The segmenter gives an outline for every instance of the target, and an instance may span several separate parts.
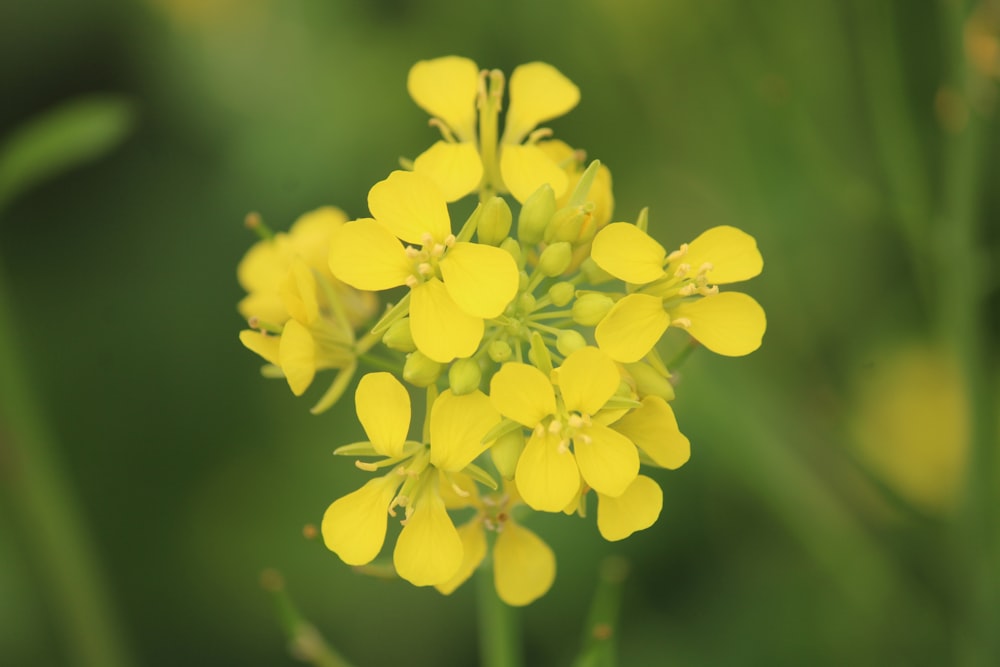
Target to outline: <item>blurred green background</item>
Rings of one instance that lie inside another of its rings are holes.
[[[680,471],[652,473],[664,488],[664,511],[656,526],[617,545],[601,541],[593,522],[546,516],[530,523],[555,549],[560,573],[550,594],[521,613],[529,665],[570,665],[603,557],[620,553],[632,561],[619,636],[622,665],[1000,665],[998,381],[1000,161],[995,107],[1000,64],[998,7],[987,2],[916,0],[620,0],[485,3],[287,0],[13,0],[0,6],[0,141],[37,115],[84,94],[122,95],[135,115],[123,142],[100,159],[42,182],[0,210],[0,343],[0,376],[0,664],[86,665],[78,637],[119,636],[125,665],[293,665],[259,576],[264,567],[278,568],[301,610],[357,665],[468,665],[477,662],[473,584],[449,598],[407,584],[360,577],[301,530],[365,477],[329,452],[360,434],[349,400],[317,418],[279,382],[261,380],[258,359],[239,345],[235,265],[253,240],[241,221],[253,209],[279,230],[307,210],[329,203],[363,216],[368,188],[436,138],[405,90],[406,71],[415,60],[454,53],[506,71],[532,59],[551,62],[581,87],[580,107],[551,124],[558,136],[611,167],[619,219],[633,220],[641,207],[650,206],[650,231],[671,249],[714,224],[734,224],[756,237],[765,259],[764,273],[745,287],[766,309],[770,325],[761,350],[741,360],[698,353],[683,366],[675,408],[693,457]],[[110,627],[80,603],[105,599]],[[101,593],[80,582],[92,564]],[[56,471],[51,491],[38,469]]]

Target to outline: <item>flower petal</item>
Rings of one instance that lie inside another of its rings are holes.
[[[371,219],[360,219],[345,224],[335,232],[331,241],[329,260],[330,270],[337,279],[359,289],[377,291],[403,285],[413,269],[412,262],[408,259],[401,243],[386,227]]]
[[[329,273],[328,264],[329,244],[333,234],[338,228],[349,220],[341,209],[331,206],[324,206],[303,214],[292,224],[288,234],[290,242],[296,253],[305,261],[308,266],[325,274]]]
[[[413,166],[415,171],[427,176],[435,182],[448,202],[456,201],[477,188],[483,173],[482,160],[474,143],[453,143],[438,141],[416,158]]]
[[[383,456],[394,457],[402,454],[411,421],[411,404],[409,395],[403,385],[392,375],[386,372],[367,373],[360,381],[355,393],[355,401],[358,418],[374,449]]]
[[[534,533],[512,521],[508,521],[497,536],[493,550],[494,568],[494,583],[499,597],[507,604],[513,606],[524,606],[544,595],[551,587],[556,575],[556,563],[554,554],[549,546]]]
[[[714,267],[706,273],[708,284],[725,284],[747,280],[760,274],[763,264],[762,257],[752,236],[734,227],[728,226],[718,226],[705,231],[689,244],[688,251],[677,262],[688,263],[695,272],[706,262],[711,263]]]
[[[455,575],[449,580],[436,586],[437,590],[444,595],[449,595],[471,577],[486,555],[487,541],[481,518],[477,517],[457,528],[458,533],[463,547],[463,556],[462,563]]]
[[[279,349],[280,337],[253,330],[246,329],[240,332],[239,339],[243,345],[263,358],[271,364],[279,365]]]
[[[437,397],[431,409],[430,422],[430,439],[431,463],[440,470],[455,472],[461,471],[491,444],[482,442],[483,437],[500,422],[501,417],[487,396],[478,390],[468,394],[457,396],[447,389]]]
[[[633,410],[614,423],[612,428],[628,438],[658,465],[668,469],[677,469],[690,459],[690,441],[680,431],[672,409],[664,399],[658,396],[648,396],[642,400],[642,406]]]
[[[448,56],[417,62],[410,70],[407,82],[407,89],[414,102],[432,116],[443,120],[460,139],[467,141],[474,139],[477,118],[475,105],[479,81],[479,67],[470,59],[454,56]]]
[[[383,545],[387,527],[388,507],[403,480],[402,476],[392,473],[386,476],[370,480],[358,490],[340,498],[330,505],[323,516],[321,529],[325,545],[349,565],[365,565],[377,556]]]
[[[498,317],[517,293],[519,278],[517,266],[511,254],[501,248],[475,243],[459,242],[447,252],[439,264],[444,284],[455,303],[468,314],[484,318]]]
[[[297,258],[291,265],[288,273],[281,283],[280,292],[283,303],[291,317],[303,324],[310,325],[319,317],[319,303],[317,297],[317,289],[316,280],[311,270],[303,260]]]
[[[567,190],[568,182],[566,174],[542,149],[533,145],[508,144],[501,147],[500,160],[500,170],[505,186],[514,198],[522,204],[542,185],[549,184],[552,188],[556,197],[560,197]]]
[[[445,507],[443,500],[434,491],[422,495],[413,512],[408,517],[395,546],[393,557],[395,568],[400,577],[417,586],[441,585],[447,582],[455,576],[463,562],[463,543]]]
[[[546,432],[540,435],[533,434],[529,439],[519,460],[515,474],[515,481],[519,493],[526,504],[538,511],[561,512],[573,498],[580,486],[580,475],[575,458],[567,448],[560,448],[560,436]]]
[[[468,314],[458,307],[441,281],[434,278],[426,282],[419,284],[411,290],[410,315],[411,333],[415,344],[420,351],[429,358],[440,363],[447,363],[458,357],[469,357],[475,352],[483,336],[484,324],[482,319]]]
[[[639,293],[627,295],[617,302],[595,329],[595,337],[600,349],[616,361],[627,363],[635,362],[641,359],[652,349],[663,334],[670,322],[670,317],[664,309],[661,298]]]
[[[272,291],[284,276],[287,271],[289,263],[296,253],[287,233],[276,233],[273,238],[259,241],[248,250],[237,266],[237,278],[241,286],[248,292],[265,291]]]
[[[507,114],[503,141],[507,143],[518,143],[530,132],[541,123],[566,114],[578,104],[580,97],[579,88],[553,66],[540,62],[533,62],[518,66],[512,73],[509,84],[509,93],[510,101]]]
[[[546,416],[556,413],[556,405],[554,391],[550,380],[536,367],[517,362],[508,362],[492,377],[490,385],[490,398],[497,410],[504,416],[530,428],[536,427]]]
[[[599,493],[615,497],[622,494],[635,479],[639,470],[639,457],[635,446],[628,438],[604,425],[596,423],[581,430],[573,440],[575,456],[581,474],[589,486]],[[585,442],[582,436],[589,438],[591,442]]]
[[[658,518],[662,508],[662,491],[655,481],[648,477],[639,475],[623,494],[615,498],[598,494],[598,512],[597,523],[601,534],[607,541],[617,541],[629,537],[632,533],[652,526]]]
[[[587,346],[573,352],[565,360],[556,373],[557,382],[567,410],[581,412],[592,415],[598,412],[607,402],[616,391],[620,383],[620,376],[616,365],[606,353],[594,347]]]
[[[279,364],[294,395],[301,396],[310,385],[315,376],[316,370],[316,356],[315,343],[311,333],[305,326],[295,320],[289,320],[285,325],[281,333],[278,351]]]
[[[672,308],[670,312],[675,321],[681,318],[690,319],[690,326],[685,327],[688,333],[708,349],[725,356],[743,356],[759,348],[766,326],[766,317],[763,309],[751,296],[736,292],[722,292],[690,302],[682,303]]]
[[[444,194],[432,178],[416,172],[396,170],[385,179],[375,184],[369,191],[368,204],[373,217],[398,237],[411,244],[424,244],[424,234],[429,233],[435,242],[440,243],[451,233],[451,223]]]
[[[600,267],[617,278],[633,284],[645,284],[655,281],[664,275],[663,267],[666,256],[666,252],[662,245],[636,226],[630,223],[616,222],[610,224],[600,231],[594,239],[592,249],[592,257]]]

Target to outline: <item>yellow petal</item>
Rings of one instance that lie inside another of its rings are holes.
[[[458,357],[469,357],[475,352],[482,338],[484,327],[483,319],[468,314],[457,306],[441,281],[434,278],[414,287],[411,292],[410,313],[410,321],[411,333],[415,344],[420,351],[429,358],[440,363],[447,363]]]
[[[253,330],[242,330],[239,335],[240,340],[243,345],[263,358],[270,363],[277,365],[279,364],[279,344],[280,340],[278,336],[266,334]]]
[[[401,383],[393,376],[386,372],[367,373],[359,382],[355,395],[356,410],[359,419],[374,449],[383,456],[394,457],[401,455],[407,436],[411,418],[411,405],[409,395]]]
[[[725,356],[741,356],[751,353],[759,347],[766,328],[766,318],[763,309],[753,298],[745,294],[734,292],[722,292],[690,302],[682,303],[672,308],[670,313],[674,320],[685,318],[690,320],[690,326],[686,327],[688,333],[708,349]]]
[[[620,376],[616,365],[608,355],[597,348],[588,346],[575,351],[567,357],[557,372],[558,385],[567,410],[586,413],[592,415],[598,412],[616,391],[620,383]]]
[[[329,245],[333,234],[341,226],[349,220],[341,209],[331,206],[325,206],[308,212],[298,217],[289,230],[289,240],[298,256],[310,267],[325,274],[329,273],[328,262]]]
[[[452,579],[461,567],[463,560],[463,543],[441,499],[436,492],[428,492],[421,497],[413,512],[406,521],[395,546],[393,558],[396,570],[400,577],[417,586],[441,585]]]
[[[456,201],[477,188],[483,173],[482,160],[474,143],[453,143],[438,141],[415,159],[413,167],[415,171],[427,176],[435,182],[448,202]]]
[[[664,275],[663,267],[667,252],[658,242],[633,224],[616,221],[600,231],[594,239],[592,249],[592,258],[603,269],[614,276],[629,283],[642,284],[653,282]]]
[[[253,317],[259,318],[259,320],[279,327],[290,317],[280,296],[278,286],[281,282],[277,282],[272,290],[253,292],[247,295],[239,302],[237,307],[240,314],[248,320]]]
[[[674,413],[667,402],[659,396],[648,396],[642,400],[642,407],[633,410],[613,424],[613,429],[623,434],[648,455],[658,465],[668,469],[677,469],[689,460],[690,454],[690,444],[688,438],[680,432]]]
[[[302,259],[297,258],[292,264],[288,273],[282,281],[280,291],[283,302],[290,316],[304,325],[312,324],[319,316],[319,306],[316,281],[311,270]]]
[[[706,273],[708,284],[724,284],[747,280],[760,274],[763,264],[762,257],[752,236],[734,227],[728,226],[718,226],[705,231],[689,244],[688,252],[676,261],[689,264],[693,271],[697,271],[704,263],[711,263],[713,268]]]
[[[565,114],[578,104],[580,97],[579,88],[555,68],[545,63],[534,62],[518,66],[512,73],[509,84],[509,104],[503,141],[507,143],[518,143],[530,132],[541,123]]]
[[[634,480],[639,470],[639,458],[635,445],[625,436],[601,424],[595,423],[584,429],[572,440],[577,463],[581,474],[589,486],[599,493],[612,496],[617,496],[623,493]]]
[[[388,178],[375,184],[369,191],[368,204],[373,217],[398,237],[411,244],[424,244],[424,234],[428,234],[439,244],[451,233],[451,225],[446,200],[440,188],[429,177],[416,172],[398,170],[391,173]]]
[[[499,597],[507,604],[513,606],[523,606],[529,604],[543,595],[550,589],[556,575],[556,564],[555,557],[550,547],[531,531],[509,520],[498,534],[493,550],[494,566],[494,583]]]
[[[277,233],[272,239],[259,241],[252,246],[244,256],[237,267],[237,277],[240,284],[246,291],[251,292],[260,290],[275,291],[277,286],[286,273],[289,263],[296,253],[286,233]]]
[[[550,184],[557,199],[566,191],[568,182],[565,172],[541,149],[533,145],[508,144],[501,147],[500,162],[501,176],[507,189],[516,200],[523,204],[541,185]]]
[[[652,526],[656,521],[662,509],[662,490],[651,478],[639,475],[623,494],[617,497],[611,497],[599,494],[597,523],[601,534],[607,541],[617,541],[629,537],[632,533]]]
[[[471,59],[454,56],[448,56],[419,62],[410,69],[407,82],[407,89],[414,102],[432,116],[443,120],[459,138],[469,142],[475,137],[476,113],[475,104],[479,82],[479,69]]]
[[[580,475],[574,455],[567,448],[560,448],[560,440],[559,436],[546,432],[540,435],[533,434],[529,439],[519,460],[515,474],[515,481],[519,493],[526,504],[538,511],[561,512],[573,498],[580,486]]]
[[[517,362],[510,362],[503,365],[497,373],[492,377],[490,385],[490,398],[497,410],[504,416],[530,428],[536,426],[547,416],[555,413],[556,407],[554,391],[550,380],[536,367]]]
[[[475,243],[459,242],[449,250],[439,264],[444,283],[455,303],[468,314],[483,318],[490,318],[499,316],[517,293],[519,278],[517,266],[511,254],[500,248]]]
[[[302,395],[314,379],[316,370],[316,362],[315,343],[311,334],[307,328],[295,320],[289,320],[285,325],[280,337],[278,357],[280,366],[293,393],[297,396]]]
[[[629,294],[616,303],[595,329],[595,337],[600,349],[608,354],[614,360],[625,363],[635,362],[641,359],[652,349],[663,334],[670,322],[670,317],[664,309],[661,298],[644,294]]]
[[[490,442],[482,443],[483,437],[500,422],[501,417],[487,396],[478,390],[468,394],[457,396],[448,389],[437,397],[431,409],[430,424],[430,437],[431,463],[441,470],[456,472],[461,471],[489,446]]]
[[[387,510],[403,477],[394,473],[384,477],[372,479],[359,489],[337,500],[329,506],[323,517],[321,529],[325,545],[349,565],[364,565],[374,559],[382,548],[387,528]]]
[[[412,262],[408,259],[401,243],[386,227],[371,219],[362,219],[346,223],[333,234],[329,256],[329,267],[336,278],[358,289],[377,291],[403,285],[412,271]]]
[[[471,577],[486,555],[487,541],[481,518],[477,517],[457,529],[463,547],[463,558],[461,566],[452,578],[444,583],[436,586],[437,590],[444,595],[449,595]]]

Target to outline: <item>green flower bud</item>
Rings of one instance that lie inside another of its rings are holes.
[[[504,479],[513,480],[519,458],[525,446],[525,440],[523,430],[519,428],[498,438],[490,448],[492,460],[497,470]]]
[[[537,269],[545,276],[552,277],[562,274],[569,266],[572,259],[572,247],[570,243],[562,241],[548,245],[542,253],[538,261]]]
[[[613,306],[614,302],[610,297],[604,294],[594,293],[588,293],[577,298],[572,307],[572,317],[575,322],[584,326],[596,326],[604,317]]]
[[[517,240],[508,236],[500,244],[500,248],[508,252],[519,266],[521,266],[522,255],[521,251],[521,247]]]
[[[509,343],[504,340],[494,340],[489,346],[487,350],[488,354],[492,361],[498,363],[502,363],[510,359],[512,355],[512,349]]]
[[[496,196],[485,202],[481,211],[477,227],[478,242],[495,246],[500,244],[509,234],[512,222],[512,214],[508,205],[504,199]]]
[[[403,373],[404,380],[413,385],[419,387],[425,387],[430,385],[438,379],[443,369],[443,365],[432,360],[418,350],[413,352],[408,355],[404,364]]]
[[[587,282],[593,285],[598,285],[614,279],[612,275],[603,270],[591,257],[587,257],[581,264],[580,269],[584,276]]]
[[[644,362],[625,364],[626,369],[635,382],[636,391],[640,398],[651,395],[660,397],[667,401],[673,400],[675,396],[674,388],[670,381],[650,365]]]
[[[583,205],[565,207],[555,212],[549,225],[545,230],[544,239],[547,242],[563,241],[573,243],[580,241],[581,231],[592,215],[593,204],[588,203]]]
[[[393,323],[387,330],[383,336],[382,341],[385,345],[391,349],[403,352],[413,352],[416,348],[412,336],[409,323],[409,318],[402,318]]]
[[[544,184],[533,193],[524,203],[519,214],[517,235],[521,242],[528,245],[535,245],[541,241],[556,209],[556,205],[554,192],[550,185]]]
[[[568,356],[573,352],[588,345],[586,339],[577,330],[564,330],[558,336],[556,346],[558,351],[564,356]]]
[[[558,307],[563,307],[570,303],[575,295],[576,288],[571,282],[564,281],[555,284],[550,287],[548,291],[548,295],[554,305]]]
[[[537,300],[531,293],[525,292],[519,296],[519,305],[522,311],[528,313],[532,312],[537,304]]]
[[[465,358],[454,361],[451,366],[448,374],[451,391],[456,395],[462,395],[470,393],[479,388],[482,375],[478,362],[472,358]]]

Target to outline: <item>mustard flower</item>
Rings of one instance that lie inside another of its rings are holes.
[[[409,72],[407,87],[413,101],[432,116],[432,122],[441,130],[443,138],[415,159],[413,168],[437,181],[450,202],[478,189],[489,193],[508,192],[522,203],[542,184],[549,183],[559,197],[567,188],[567,178],[558,165],[536,143],[550,132],[536,129],[539,124],[563,115],[575,107],[580,97],[579,89],[551,65],[539,62],[528,63],[515,68],[509,81],[510,97],[503,134],[498,138],[498,115],[501,109],[504,81],[500,71],[482,72],[472,60],[453,55],[415,63]]]
[[[619,362],[636,362],[648,354],[669,326],[681,327],[708,349],[725,356],[743,356],[759,348],[766,326],[765,312],[751,296],[735,292],[719,292],[718,285],[746,280],[759,274],[764,264],[753,237],[733,227],[721,226],[706,230],[692,242],[669,254],[661,245],[638,227],[629,223],[615,222],[602,229],[593,240],[592,259],[604,270],[635,288],[619,300],[596,326],[595,335],[599,347]]]
[[[518,290],[518,269],[510,254],[496,247],[455,240],[444,195],[432,180],[417,172],[395,171],[386,179],[373,186],[367,200],[373,217],[349,222],[337,230],[330,248],[329,264],[334,276],[346,283],[363,290],[383,290],[404,285],[410,287],[409,315],[411,333],[417,349],[434,361],[444,363],[474,354],[484,333],[484,319],[500,316]]]

